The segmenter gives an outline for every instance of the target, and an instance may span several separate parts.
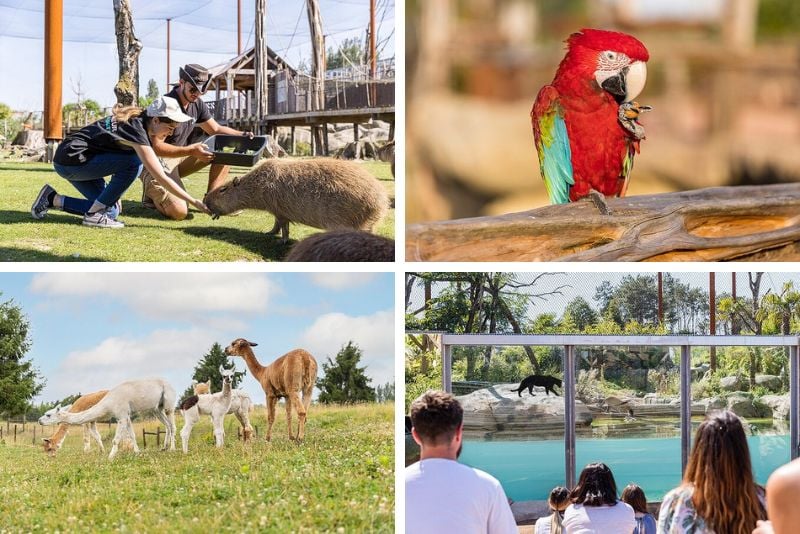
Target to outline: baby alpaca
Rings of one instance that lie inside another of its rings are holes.
[[[382,184],[362,166],[354,162],[327,158],[319,158],[304,160],[285,160],[268,158],[248,173],[208,193],[203,201],[215,216],[224,215],[246,208],[265,210],[275,215],[275,223],[269,234],[281,233],[282,241],[287,243],[289,236],[289,223],[295,222],[326,230],[347,229],[371,231],[384,216],[389,208],[389,198]]]
[[[243,391],[230,389],[230,377],[235,370],[226,370],[220,367],[220,371],[223,376],[223,391],[213,394],[204,394],[192,396],[185,400],[181,407],[184,418],[184,426],[180,434],[183,452],[188,454],[188,444],[193,426],[199,421],[201,415],[210,414],[214,430],[216,447],[222,447],[224,442],[224,416],[228,413],[232,413],[236,416],[243,428],[244,441],[248,441],[252,433],[252,427],[249,420],[249,413],[252,403],[248,394]],[[226,386],[230,392],[226,401]]]

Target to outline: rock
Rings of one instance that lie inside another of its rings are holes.
[[[464,432],[468,437],[486,439],[528,437],[537,432],[551,433],[556,432],[563,432],[564,418],[564,397],[546,394],[544,388],[534,387],[534,396],[529,395],[526,390],[521,397],[512,389],[518,388],[518,383],[511,384],[498,384],[456,398],[461,402],[464,412]],[[590,426],[593,417],[584,403],[575,400],[576,426]]]
[[[46,144],[42,130],[20,130],[11,144],[23,146],[28,149],[37,149],[44,148]]]
[[[746,385],[742,377],[737,375],[735,376],[730,376],[724,377],[720,379],[720,386],[722,390],[729,391],[737,391],[742,389]]]
[[[780,376],[772,375],[757,375],[755,378],[756,385],[759,385],[764,387],[768,390],[772,392],[779,392],[782,388],[782,381]]]
[[[789,420],[790,410],[790,402],[789,393],[782,395],[765,395],[759,399],[762,403],[771,408],[773,419],[785,420]]]
[[[757,400],[748,395],[740,393],[736,393],[727,398],[727,408],[733,412],[738,416],[746,418],[764,418],[773,416],[773,410],[767,405]]]

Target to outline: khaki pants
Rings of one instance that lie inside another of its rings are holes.
[[[140,176],[143,183],[143,192],[142,201],[145,206],[152,207],[167,217],[176,220],[183,220],[188,212],[188,206],[186,202],[168,191],[145,169]],[[196,172],[209,164],[190,156],[177,158],[160,158],[165,173],[173,179],[182,189],[186,189],[181,179]]]

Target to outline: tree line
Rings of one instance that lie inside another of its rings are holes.
[[[21,307],[13,301],[0,301],[0,415],[7,417],[24,416],[32,420],[55,406],[71,404],[85,392],[76,392],[64,398],[34,404],[31,400],[42,391],[47,381],[26,355],[31,350],[30,324]],[[352,341],[344,345],[332,360],[329,356],[322,364],[322,376],[318,378],[316,385],[320,392],[318,402],[325,404],[346,404],[366,402],[394,402],[394,382],[371,386],[372,379],[366,375],[366,366],[360,366],[363,355],[362,349]],[[200,358],[192,373],[192,380],[203,382],[211,380],[211,391],[222,391],[222,381],[218,366],[230,367],[230,362],[220,344],[215,342],[207,353]],[[232,377],[232,388],[239,387],[247,371],[237,371]],[[194,393],[190,383],[181,396],[181,401]]]

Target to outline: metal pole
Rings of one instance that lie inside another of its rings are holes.
[[[48,143],[46,161],[51,161],[58,141],[62,139],[62,120],[63,30],[63,0],[50,0],[45,3],[45,14],[44,81],[44,136]]]
[[[442,347],[443,360],[442,367],[442,388],[445,392],[452,393],[452,345],[447,344],[443,344]]]
[[[241,54],[241,0],[237,0],[237,56]]]
[[[565,456],[565,483],[568,488],[573,488],[575,484],[576,474],[575,411],[575,391],[576,387],[575,374],[575,345],[565,345],[564,378],[564,411],[565,415],[564,422]]]
[[[167,73],[166,84],[166,92],[170,92],[170,37],[171,23],[171,19],[167,19],[167,31],[166,54]]]
[[[709,335],[716,335],[716,297],[715,276],[715,272],[709,272],[709,297],[710,319],[710,326]],[[717,362],[716,353],[716,346],[710,346],[710,361],[709,363],[712,373],[716,373]]]
[[[800,456],[800,427],[799,429],[800,421],[798,411],[800,408],[800,383],[798,379],[800,376],[800,346],[792,346],[790,349],[790,416],[790,458],[794,459]]]
[[[691,440],[691,385],[690,362],[690,347],[684,344],[681,348],[681,357],[680,368],[681,418],[680,422],[681,428],[681,464],[682,468],[681,472],[683,477],[688,462],[688,458]]]

